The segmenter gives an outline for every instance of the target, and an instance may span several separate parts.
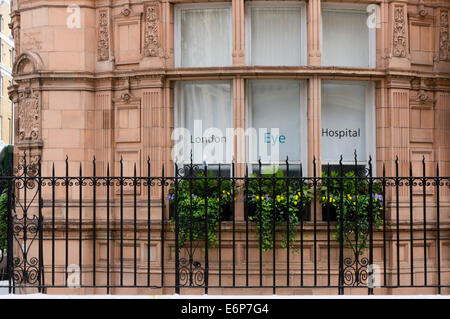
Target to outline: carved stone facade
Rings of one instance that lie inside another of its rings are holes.
[[[67,1],[18,1],[12,14],[12,25],[16,46],[20,52],[13,69],[14,82],[8,91],[15,105],[15,124],[16,151],[42,157],[42,175],[49,176],[54,165],[57,176],[64,176],[66,155],[70,158],[69,174],[76,177],[81,166],[84,175],[93,174],[92,159],[96,158],[96,175],[120,175],[118,161],[123,159],[125,176],[132,176],[135,162],[137,174],[146,176],[149,157],[152,174],[159,176],[164,166],[166,176],[172,176],[174,169],[172,158],[172,133],[175,126],[175,84],[180,81],[229,81],[232,89],[233,128],[245,128],[247,119],[247,81],[254,79],[301,79],[306,81],[307,100],[305,124],[307,128],[307,144],[303,150],[311,163],[314,157],[319,163],[316,173],[320,175],[322,82],[332,79],[343,81],[371,81],[374,86],[374,130],[377,172],[382,172],[385,166],[387,176],[395,173],[395,157],[399,157],[400,175],[408,176],[410,161],[415,176],[421,176],[421,161],[425,157],[430,176],[439,162],[441,176],[450,176],[450,75],[448,2],[377,0],[381,22],[375,31],[374,52],[375,68],[322,66],[323,48],[321,28],[323,0],[305,1],[306,37],[306,64],[290,67],[246,65],[246,3],[242,0],[229,0],[232,22],[230,26],[232,66],[176,68],[175,59],[177,47],[175,5],[195,2],[184,0],[171,1],[75,0],[70,2],[81,5],[81,28],[67,28]],[[161,214],[161,194],[155,191],[151,196],[151,221],[160,220]],[[450,222],[450,191],[444,190],[441,199],[442,222]],[[401,218],[409,218],[409,202],[406,193],[401,195]],[[138,215],[146,211],[145,191],[139,188]],[[244,228],[244,214],[237,208],[236,213],[238,227]],[[236,176],[245,175],[245,165],[237,165]],[[96,247],[105,254],[106,248],[103,238]],[[237,140],[234,153],[246,153]],[[161,243],[157,237],[151,248],[154,252]],[[83,194],[90,204],[92,194],[87,192]],[[358,4],[371,4],[375,1],[358,0]],[[173,263],[173,256],[164,256],[168,264]],[[306,174],[313,176],[313,167],[309,165]],[[118,201],[117,193],[111,191],[111,199]],[[57,219],[63,220],[64,213],[59,209]],[[435,194],[428,194],[426,199],[435,200]],[[112,228],[118,225],[117,220],[112,220]],[[429,212],[435,217],[435,205]],[[110,218],[119,216],[116,209]],[[99,202],[104,195],[97,193]],[[70,200],[76,199],[74,194],[70,194]],[[87,239],[83,245],[90,245]]]

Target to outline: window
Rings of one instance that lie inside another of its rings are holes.
[[[375,28],[369,28],[367,24],[368,14],[366,11],[366,6],[361,6],[354,4],[332,4],[328,3],[323,5],[322,16],[322,34],[323,38],[322,45],[322,65],[327,66],[360,67],[375,67]]]
[[[175,6],[175,52],[175,65],[178,67],[199,67],[228,66],[232,66],[232,26],[231,3],[223,3],[211,4],[184,4]]]
[[[200,163],[205,161],[209,164],[220,163],[231,163],[233,154],[233,138],[231,135],[233,126],[232,115],[232,87],[230,81],[185,81],[181,82],[177,82],[175,88],[175,120],[176,128],[181,129],[173,133],[175,154],[179,163],[189,163],[191,150],[193,155],[193,163]]]
[[[273,66],[296,66],[306,64],[306,24],[305,5],[301,2],[284,3],[264,2],[249,2],[246,7],[246,57],[248,65]]]
[[[288,156],[290,163],[301,162],[306,163],[307,147],[306,90],[305,81],[291,80],[250,80],[247,84],[247,115],[247,157],[251,163],[256,163],[260,158],[262,162],[278,162],[283,164]]]
[[[374,99],[374,84],[370,82],[332,81],[322,81],[322,106],[321,110],[322,130],[322,163],[337,164],[341,155],[343,156],[343,163],[354,165],[354,153],[356,149],[359,164],[366,164],[370,153],[375,160]]]
[[[3,32],[4,30],[4,25],[3,27],[4,21],[4,19],[2,14],[0,14],[0,32]]]

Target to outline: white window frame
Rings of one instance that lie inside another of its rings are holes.
[[[335,80],[322,80],[322,84],[329,83],[343,85],[365,85],[365,127],[366,149],[365,151],[367,160],[363,161],[358,160],[358,165],[368,165],[369,157],[370,155],[372,158],[372,170],[373,176],[376,176],[376,124],[375,117],[376,119],[375,100],[375,83],[370,81],[357,81]],[[339,160],[338,158],[334,161],[328,161],[322,160],[322,165],[339,165]],[[354,161],[347,161],[343,160],[342,165],[354,165]],[[321,129],[322,127],[322,117],[325,115],[321,111]],[[320,134],[320,138],[322,139],[322,134]],[[322,140],[320,144],[322,145]],[[321,93],[322,95],[322,88]]]
[[[245,42],[246,50],[245,54],[246,58],[246,66],[253,66],[251,59],[251,8],[268,8],[272,7],[289,8],[295,7],[296,8],[301,8],[301,20],[302,18],[301,27],[301,46],[302,48],[300,56],[299,66],[307,65],[307,26],[306,7],[306,3],[303,1],[292,1],[294,2],[286,1],[245,1]]]
[[[344,12],[363,12],[368,14],[367,8],[367,4],[353,3],[337,3],[323,2],[321,10],[321,21],[320,25],[321,39],[320,46],[321,44],[321,52],[323,52],[323,22],[322,13],[323,11]],[[369,39],[368,37],[369,45],[369,64],[368,68],[376,68],[376,28],[369,28]],[[356,68],[365,68],[363,67],[353,67]],[[335,65],[338,67],[340,65]]]
[[[175,19],[174,20],[174,48],[175,52],[174,56],[175,62],[174,60],[175,67],[180,68],[191,68],[195,66],[181,66],[181,11],[190,9],[195,10],[201,9],[216,8],[225,8],[229,9],[230,13],[230,25],[231,27],[229,31],[230,51],[229,53],[231,62],[230,66],[232,66],[232,61],[233,40],[232,33],[233,25],[233,21],[232,2],[218,2],[216,3],[209,2],[205,3],[194,3],[176,4],[174,10]],[[214,66],[207,66],[210,67],[216,67]],[[224,67],[222,66],[216,66],[219,67]]]
[[[299,98],[300,108],[300,127],[303,127],[304,135],[301,128],[300,132],[299,141],[300,160],[293,160],[289,159],[289,164],[296,165],[302,164],[303,172],[307,172],[308,166],[308,130],[307,105],[308,99],[307,84],[307,80],[303,79],[290,79],[288,78],[284,79],[274,78],[272,79],[248,79],[246,83],[245,110],[246,118],[245,122],[246,126],[246,130],[253,127],[252,124],[252,97],[251,82],[254,81],[298,81],[300,84],[300,94]],[[260,162],[250,160],[249,155],[249,146],[247,142],[248,140],[246,135],[246,162],[250,173],[252,173],[252,166]],[[286,159],[280,159],[277,165],[283,165],[286,163]],[[274,164],[267,161],[260,161],[263,165]],[[258,133],[258,139],[259,137],[259,131]]]
[[[181,85],[180,90],[184,88],[183,84],[196,83],[215,83],[219,84],[222,83],[226,83],[230,85],[230,97],[231,105],[230,103],[231,115],[231,124],[234,130],[233,115],[233,97],[234,97],[232,80],[190,80],[188,81],[176,81],[174,89],[174,128],[186,128],[186,124],[184,120],[184,113],[185,111],[182,106],[178,104],[179,96],[178,97],[179,92],[178,85]],[[230,166],[230,176],[231,174],[231,163],[225,163],[220,163],[223,168],[224,167]],[[202,162],[198,162],[193,159],[193,164],[198,165],[204,164]],[[190,163],[185,162],[181,163],[180,161],[179,165],[186,165]],[[206,163],[210,166],[218,166],[218,164],[214,164]],[[233,156],[234,154],[234,145],[233,148]],[[227,132],[222,132],[225,134]]]

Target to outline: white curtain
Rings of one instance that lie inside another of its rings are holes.
[[[270,66],[297,66],[301,64],[301,8],[297,7],[288,7],[284,8],[278,7],[253,7],[251,10],[251,65]]]
[[[258,160],[261,155],[261,160],[271,160],[264,158],[264,154],[268,156],[275,150],[270,147],[279,144],[279,157],[277,160],[282,162],[286,160],[286,156],[289,156],[289,160],[296,161],[301,160],[300,152],[301,148],[301,133],[306,134],[306,127],[301,127],[300,82],[293,80],[255,80],[250,82],[251,96],[250,114],[251,118],[250,127],[256,129],[257,135],[257,142],[253,138],[248,144],[250,159],[253,161]]]
[[[344,161],[353,161],[354,157],[354,151],[357,151],[358,160],[367,161],[366,150],[366,134],[374,134],[374,132],[366,132],[366,84],[345,84],[333,82],[322,82],[322,106],[321,110],[322,126],[322,162],[338,162],[341,154]]]
[[[231,143],[230,139],[226,136],[228,128],[233,128],[232,117],[232,100],[231,83],[226,81],[216,81],[212,82],[200,81],[198,82],[177,82],[176,87],[176,113],[177,122],[175,126],[185,128],[190,132],[189,143],[193,140],[197,141],[195,144],[202,147],[200,153],[200,148],[193,152],[194,161],[199,162],[205,160],[209,163],[228,161],[233,155],[227,152],[232,145],[227,145],[227,142]],[[216,147],[217,152],[210,156],[212,154],[202,152],[208,145],[210,147]],[[210,139],[214,136],[212,143],[205,143],[199,142],[199,139],[205,138]],[[220,147],[222,154],[219,158],[213,158],[217,155]],[[224,141],[223,137],[227,138]]]
[[[369,67],[369,29],[366,23],[367,19],[367,13],[359,11],[335,11],[323,10],[322,15],[323,48],[322,65],[327,66],[362,67]]]
[[[181,9],[181,41],[180,66],[185,67],[229,66],[231,66],[232,62],[231,35],[231,8],[201,8],[197,9]]]

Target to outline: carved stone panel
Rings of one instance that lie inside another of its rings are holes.
[[[406,58],[408,50],[407,44],[408,42],[406,28],[405,14],[405,10],[404,6],[395,6],[394,10],[393,33],[393,56],[395,57]]]
[[[145,57],[157,57],[163,55],[163,51],[160,45],[160,41],[159,32],[160,28],[159,13],[158,4],[156,3],[145,7],[144,24],[144,38],[143,53]]]
[[[448,11],[443,9],[440,13],[440,23],[439,44],[439,60],[442,61],[450,61],[450,47],[449,30],[449,26]]]
[[[40,92],[34,89],[30,86],[23,89],[19,90],[18,108],[18,114],[17,116],[18,120],[17,135],[19,143],[20,142],[26,141],[30,142],[40,140]]]
[[[108,15],[108,11],[106,10],[102,10],[99,12],[98,29],[98,61],[108,61],[109,59],[109,30]]]

